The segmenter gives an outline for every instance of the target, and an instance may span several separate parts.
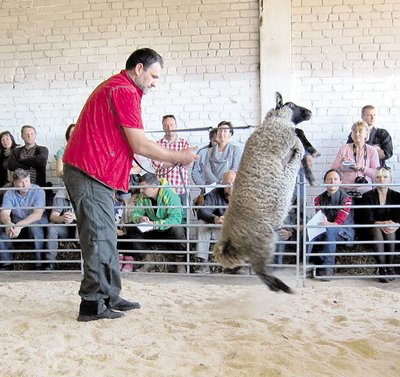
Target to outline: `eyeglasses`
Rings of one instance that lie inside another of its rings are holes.
[[[391,171],[391,167],[385,165],[383,166],[377,167],[376,170],[382,170],[382,169],[384,170]]]

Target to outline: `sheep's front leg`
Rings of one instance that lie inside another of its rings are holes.
[[[297,137],[294,141],[293,147],[291,149],[289,155],[292,155],[288,158],[285,159],[287,159],[287,163],[285,165],[285,170],[287,169],[291,170],[294,169],[298,169],[299,162],[302,158],[304,154],[304,149],[299,139]]]

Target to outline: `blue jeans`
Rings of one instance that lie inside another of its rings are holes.
[[[312,240],[315,241],[325,241],[331,243],[322,245],[323,249],[323,253],[328,253],[331,255],[321,256],[322,261],[324,265],[335,265],[336,242],[341,241],[348,240],[348,238],[343,238],[340,234],[343,228],[327,227],[326,232]],[[311,254],[314,245],[310,244],[307,247],[307,254]],[[333,271],[333,267],[326,267],[327,270]]]
[[[30,227],[25,227],[21,232],[18,238],[25,233],[25,230],[27,230],[29,239],[34,239],[35,258],[38,262],[42,259],[40,250],[43,249],[44,241],[43,243],[44,235],[44,228],[40,226],[34,226]],[[0,260],[6,265],[13,261],[13,254],[7,250],[11,250],[13,243],[6,233],[4,227],[0,233]]]
[[[58,238],[67,239],[69,236],[71,229],[71,227],[66,226],[58,224],[50,223],[47,232],[47,236],[48,240],[47,245],[49,251],[47,254],[47,260],[54,260],[57,258],[58,248]],[[73,229],[75,230],[75,226]]]

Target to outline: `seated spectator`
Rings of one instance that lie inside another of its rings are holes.
[[[296,241],[297,237],[297,231],[296,227],[297,221],[297,188],[294,192],[292,200],[292,207],[289,212],[285,220],[284,225],[294,225],[294,227],[286,227],[284,226],[278,230],[277,234],[278,238],[278,241]],[[286,252],[289,245],[282,243],[276,243],[276,249],[275,264],[282,264],[284,255],[282,254]],[[300,205],[300,223],[301,231],[303,228],[303,209]],[[303,243],[301,241],[299,244],[300,248],[299,253],[301,257],[303,248],[302,247]]]
[[[42,187],[46,187],[46,168],[48,157],[48,149],[43,146],[38,146],[36,143],[36,138],[37,136],[35,128],[32,126],[26,125],[21,128],[21,136],[24,142],[24,146],[18,147],[13,150],[8,160],[7,167],[9,170],[14,171],[17,169],[29,170],[31,183]]]
[[[238,169],[242,154],[241,149],[230,142],[231,137],[234,131],[231,122],[223,121],[218,124],[217,129],[218,145],[207,149],[207,151],[193,168],[192,173],[192,178],[197,185],[209,185],[222,182],[224,173],[229,170],[237,171]]]
[[[65,145],[59,149],[54,156],[56,161],[56,173],[57,177],[62,178],[63,178],[63,156],[65,151],[66,145]],[[70,124],[67,129],[65,133],[66,143],[67,144],[74,130],[75,126],[75,124]]]
[[[199,149],[197,153],[199,155],[199,159],[194,162],[191,174],[193,182],[197,185],[202,185],[204,181],[202,171],[204,164],[204,158],[206,158],[209,149],[218,145],[218,128],[212,128],[209,132],[209,144]]]
[[[216,188],[207,194],[205,196],[204,208],[198,208],[198,218],[201,224],[208,225],[206,224],[223,225],[224,214],[229,203],[229,201],[232,191],[232,186],[236,177],[236,172],[231,170],[224,172],[222,184],[230,187]],[[198,239],[196,256],[200,259],[200,263],[204,263],[208,261],[209,257],[210,240],[218,237],[220,233],[220,228],[213,226],[202,226],[198,228]],[[202,274],[210,273],[209,265],[203,265],[195,272],[204,273]],[[215,208],[207,208],[209,207],[217,207]]]
[[[0,187],[8,187],[11,185],[12,177],[12,172],[8,168],[8,160],[10,156],[12,151],[17,147],[17,145],[13,136],[9,131],[5,131],[0,134]],[[4,194],[4,191],[0,191],[0,197],[2,198]]]
[[[154,242],[135,242],[135,248],[139,250],[147,250],[153,246],[162,244],[169,249],[176,250],[181,252],[185,251],[185,244],[182,243],[186,238],[184,227],[180,226],[175,226],[183,223],[184,213],[179,195],[172,189],[167,187],[169,182],[164,179],[158,179],[156,175],[151,173],[147,173],[140,177],[141,193],[137,205],[149,208],[137,208],[133,210],[132,217],[132,223],[139,224],[145,223],[152,226],[151,230],[143,232],[136,227],[134,229],[134,238],[146,240],[158,240]],[[183,262],[185,257],[181,254],[177,255],[168,254],[169,261]],[[142,271],[149,271],[154,270],[154,266],[147,264],[139,270]],[[177,273],[186,273],[185,265],[178,265],[176,269]],[[163,239],[175,239],[181,241],[174,243],[162,242]],[[151,261],[151,254],[145,255],[145,261]],[[162,185],[164,187],[152,187],[152,186]],[[150,208],[153,206],[157,206],[157,208]]]
[[[366,208],[362,209],[363,214],[362,218],[364,224],[386,224],[389,226],[381,227],[367,228],[366,232],[370,239],[376,242],[372,245],[373,251],[379,253],[376,257],[378,264],[382,265],[387,264],[393,264],[394,260],[394,255],[384,254],[395,252],[395,248],[396,232],[399,228],[400,218],[400,208]],[[400,193],[389,188],[383,185],[365,193],[362,198],[362,204],[371,206],[384,205],[400,205]],[[391,184],[391,172],[389,167],[383,167],[376,170],[375,183],[380,184]],[[382,276],[379,280],[384,284],[394,279],[393,277],[385,277],[385,275],[394,275],[394,267],[378,267],[378,274]],[[383,243],[383,241],[393,241],[393,243]]]
[[[354,224],[351,208],[352,202],[351,198],[337,185],[341,184],[342,180],[340,173],[336,169],[331,169],[326,172],[324,176],[324,183],[331,186],[327,186],[326,191],[314,198],[314,203],[316,207],[316,212],[321,210],[326,219],[318,225],[327,227],[324,233],[310,241],[327,241],[329,244],[322,245],[323,253],[330,254],[321,257],[323,264],[329,266],[325,268],[325,280],[329,280],[334,274],[336,246],[336,241],[350,241],[354,240],[355,233],[351,225]],[[342,206],[342,208],[319,208],[319,206]],[[307,250],[308,254],[312,253],[313,245],[309,244]],[[345,227],[336,227],[336,225],[349,225]],[[323,276],[322,271],[320,271]]]
[[[36,262],[35,269],[41,269],[41,249],[43,249],[44,229],[42,226],[32,226],[30,225],[44,224],[48,223],[44,208],[45,206],[45,192],[36,185],[31,184],[28,170],[16,169],[13,175],[12,184],[17,190],[7,190],[3,199],[3,205],[0,214],[1,221],[6,226],[0,229],[0,253],[3,264],[2,269],[12,270],[12,253],[8,252],[11,248],[13,243],[9,241],[23,236],[23,235],[35,240],[34,245]]]
[[[371,183],[375,175],[376,168],[380,166],[379,158],[377,149],[365,143],[369,136],[368,125],[363,121],[358,121],[353,124],[351,134],[354,142],[349,144],[345,144],[341,147],[331,168],[337,170],[341,173],[343,178],[342,180],[343,184],[349,184],[358,183],[358,185],[344,187],[344,190],[350,195],[354,197],[361,197],[361,194],[373,188],[367,183]]]
[[[130,223],[131,218],[133,211],[133,207],[138,203],[138,194],[129,192],[127,193],[121,192],[117,192],[115,200],[115,220],[117,227],[117,236],[118,240],[117,249],[120,250],[133,249],[132,242],[129,241],[132,237],[131,227],[126,227],[125,225]],[[135,269],[133,263],[135,259],[133,255],[124,251],[124,253],[119,253],[120,267],[120,271],[125,272],[131,272]]]
[[[387,160],[393,156],[393,150],[392,139],[388,131],[382,128],[378,128],[375,126],[376,118],[376,111],[374,107],[370,105],[367,105],[362,108],[361,115],[363,121],[367,123],[369,130],[369,137],[366,143],[374,147],[377,151],[379,156],[380,162],[380,166],[384,166]],[[350,134],[348,137],[347,143],[353,143],[352,135]]]
[[[138,195],[140,191],[136,186],[139,186],[140,172],[141,174],[142,170],[141,166],[138,165],[141,164],[140,157],[140,156],[135,154],[134,157],[135,160],[133,160],[131,169],[130,174],[129,183],[130,189],[129,193],[133,194]]]
[[[185,186],[190,185],[188,172],[189,166],[182,166],[167,162],[153,160],[151,162],[156,174],[159,178],[163,177],[168,181],[171,186],[179,186],[172,189],[179,194],[182,204],[186,206],[186,191]],[[174,115],[164,115],[162,119],[162,124],[165,134],[163,138],[157,141],[157,143],[166,148],[176,151],[181,151],[190,147],[190,142],[178,136],[176,119]]]
[[[49,251],[46,256],[47,260],[52,261],[44,267],[47,270],[55,270],[56,266],[55,261],[57,257],[58,243],[58,238],[75,238],[76,230],[76,226],[66,226],[70,224],[76,224],[76,219],[68,193],[66,189],[59,189],[55,195],[53,201],[53,208],[50,214],[50,223],[48,227],[47,234],[48,241],[47,244]]]

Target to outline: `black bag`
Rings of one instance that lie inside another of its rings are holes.
[[[355,183],[358,184],[369,184],[369,183],[365,176],[357,176],[355,180]]]

